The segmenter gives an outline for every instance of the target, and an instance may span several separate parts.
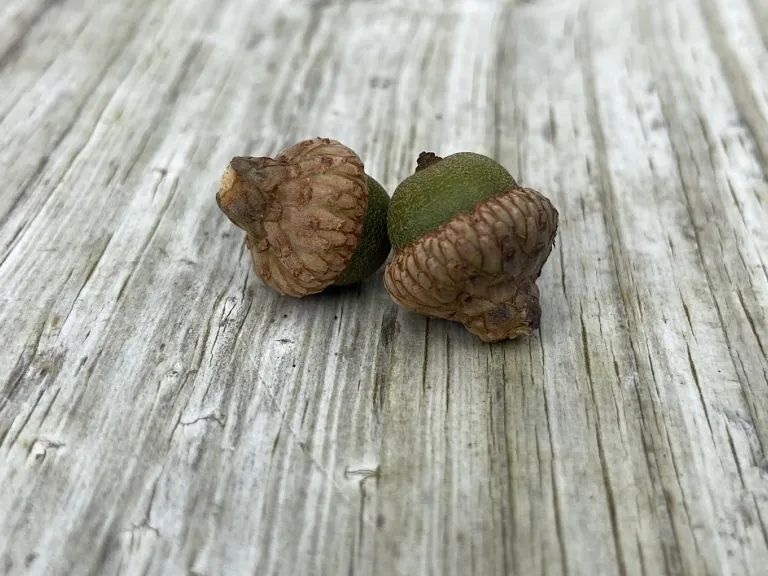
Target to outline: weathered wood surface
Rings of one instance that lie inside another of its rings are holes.
[[[383,575],[608,574],[765,574],[768,558],[768,4],[760,0],[543,0],[513,3],[484,0],[295,1],[4,0],[0,8],[0,485],[0,574],[374,574]],[[242,239],[214,205],[220,171],[234,154],[272,155],[285,144],[315,135],[337,138],[355,149],[390,193],[422,150],[485,152],[501,160],[522,183],[546,192],[561,212],[560,238],[542,277],[543,327],[531,339],[486,346],[455,324],[409,315],[387,297],[380,273],[357,289],[298,300],[279,298],[252,275]]]

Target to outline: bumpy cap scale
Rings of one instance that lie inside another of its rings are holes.
[[[385,272],[385,284],[392,298],[401,305],[421,314],[461,322],[470,332],[488,343],[528,334],[539,327],[541,312],[538,289],[535,283],[554,245],[558,222],[558,213],[549,200],[534,190],[513,184],[500,190],[490,190],[485,199],[474,202],[471,208],[459,212],[445,222],[405,243],[392,239],[396,252]],[[416,174],[410,177],[421,184],[419,192],[440,194],[447,182],[440,174],[428,175],[443,160],[438,157],[422,154]],[[390,210],[390,229],[410,228],[402,222],[394,222]],[[400,190],[396,189],[392,202],[393,208]],[[401,186],[406,190],[411,184],[407,179]],[[461,162],[462,170],[468,165],[465,157]],[[457,183],[455,178],[448,187]]]
[[[246,243],[252,254],[253,268],[263,281],[281,294],[299,297],[319,292],[335,282],[348,265],[360,241],[368,205],[368,185],[363,163],[353,151],[335,140],[317,138],[300,142],[280,152],[276,158],[258,157],[234,157],[225,171],[216,198],[220,208],[234,224],[247,232]]]

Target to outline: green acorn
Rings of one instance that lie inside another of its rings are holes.
[[[263,281],[281,294],[299,297],[317,293],[332,285],[345,286],[358,283],[379,269],[386,259],[391,247],[386,231],[386,219],[389,197],[379,183],[365,173],[363,162],[352,150],[337,141],[325,138],[316,138],[300,142],[280,152],[277,157],[234,157],[224,172],[216,198],[218,206],[231,222],[246,232],[246,243],[251,252],[253,269]]]
[[[397,187],[390,202],[387,223],[394,254],[385,271],[385,285],[392,298],[402,306],[421,314],[460,322],[472,333],[488,343],[529,334],[540,326],[541,311],[538,288],[535,283],[553,247],[558,225],[558,213],[549,200],[533,189],[520,187],[506,169],[491,158],[476,153],[462,152],[441,158],[432,153],[423,152],[418,159],[416,171]]]

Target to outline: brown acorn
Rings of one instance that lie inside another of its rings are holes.
[[[281,294],[299,297],[320,292],[330,286],[355,284],[376,271],[384,262],[391,248],[386,232],[386,214],[389,198],[383,188],[365,172],[363,163],[356,153],[336,140],[317,138],[300,142],[283,150],[275,157],[234,157],[225,171],[216,197],[218,206],[231,222],[246,232],[246,243],[251,252],[253,269],[263,281]]]
[[[384,274],[386,288],[394,300],[407,309],[426,315],[461,322],[472,334],[489,343],[529,334],[540,326],[541,311],[538,288],[535,283],[554,245],[558,222],[558,212],[548,199],[535,190],[519,186],[508,172],[494,160],[479,154],[463,152],[442,158],[426,152],[420,155],[416,171],[398,186],[391,199],[388,215],[388,232],[395,253]]]

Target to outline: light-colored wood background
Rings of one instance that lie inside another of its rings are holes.
[[[0,574],[78,574],[225,575],[758,575],[768,571],[768,6],[763,0],[429,0],[413,1],[207,0],[4,0],[0,6],[0,481]],[[288,143],[315,136],[335,137],[359,152],[369,172],[391,191],[413,169],[419,151],[476,151],[497,157],[519,181],[550,196],[562,216],[557,246],[540,279],[544,325],[532,338],[487,346],[455,324],[409,314],[387,298],[380,271],[359,288],[297,300],[279,297],[254,278],[241,236],[215,207],[219,174],[233,154],[271,155]]]

